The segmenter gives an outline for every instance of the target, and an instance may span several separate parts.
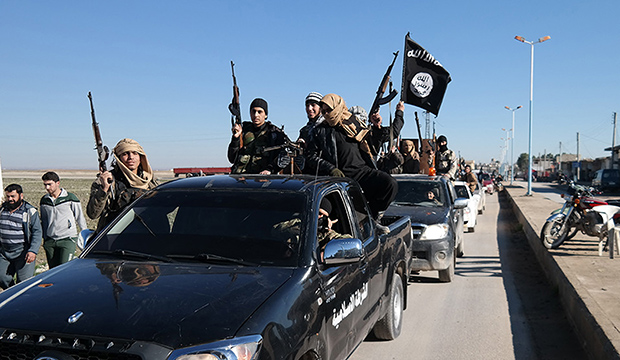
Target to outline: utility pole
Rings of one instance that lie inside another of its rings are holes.
[[[580,135],[578,131],[577,134],[577,177],[576,177],[579,182],[580,178],[580,172],[581,168],[580,159],[580,148],[579,150],[580,142]]]
[[[562,171],[562,143],[560,140],[559,145],[559,163],[558,167],[559,169],[559,173],[563,172]]]
[[[613,130],[611,154],[611,167],[609,168],[613,169],[614,167],[615,161],[615,152],[616,132],[617,114],[615,111],[613,114]]]

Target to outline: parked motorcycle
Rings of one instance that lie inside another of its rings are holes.
[[[601,238],[607,238],[607,229],[600,214],[592,209],[602,205],[620,205],[620,201],[616,200],[610,200],[606,201],[593,198],[596,191],[595,188],[578,185],[570,181],[567,195],[563,194],[565,202],[561,208],[552,212],[550,217],[546,221],[542,229],[540,237],[543,244],[546,248],[551,249],[557,248],[565,241],[575,236],[579,230],[586,235]],[[617,216],[613,218],[616,220]]]

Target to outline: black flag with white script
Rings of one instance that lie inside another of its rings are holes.
[[[403,62],[403,74],[401,94],[401,100],[408,104],[414,105],[426,110],[437,116],[448,84],[451,80],[450,75],[434,57],[418,44],[410,38],[409,33],[405,37],[405,56]]]

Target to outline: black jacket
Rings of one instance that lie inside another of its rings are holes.
[[[336,143],[335,134],[336,129],[323,122],[312,130],[311,140],[306,155],[307,165],[314,169],[318,169],[318,175],[329,175],[330,171],[336,168],[340,168],[338,162],[338,151]],[[376,170],[376,166],[373,160],[368,153],[362,150],[360,145],[360,151],[364,160],[369,167]]]
[[[390,141],[390,126],[383,126],[381,127],[371,126],[370,133],[368,137],[368,141],[372,151],[373,155],[377,155],[383,144],[384,143]],[[400,132],[404,125],[404,114],[402,110],[397,110],[392,124],[393,132],[393,139],[398,139]]]

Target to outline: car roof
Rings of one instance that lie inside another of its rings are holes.
[[[443,176],[433,176],[425,174],[393,174],[392,177],[398,181],[405,181],[414,180],[412,181],[420,180],[441,181],[445,181],[445,177]]]
[[[227,189],[231,190],[240,189],[284,190],[291,191],[304,192],[310,189],[323,188],[338,182],[352,182],[348,178],[318,177],[307,175],[295,175],[291,176],[277,175],[234,175],[214,175],[184,178],[171,181],[158,186],[158,189]]]

